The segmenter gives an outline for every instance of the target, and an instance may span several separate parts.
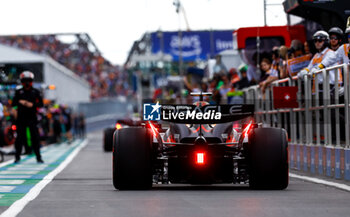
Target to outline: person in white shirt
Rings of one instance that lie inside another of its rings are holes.
[[[334,51],[329,48],[328,49],[329,40],[329,36],[327,32],[320,30],[322,31],[317,31],[313,36],[313,41],[314,41],[317,52],[313,57],[311,61],[308,66],[299,72],[298,75],[299,78],[304,78],[304,75],[320,70],[324,68],[331,67],[337,64],[337,57]],[[335,78],[335,71],[337,70],[331,70],[329,73],[330,84],[334,84]],[[323,82],[323,77],[322,73],[318,73],[320,74],[317,74],[317,80],[316,80],[319,84]],[[338,79],[340,79],[341,75],[340,76],[339,74]]]
[[[340,65],[341,64],[348,64],[350,63],[349,61],[350,51],[349,53],[350,47],[350,27],[349,27],[345,30],[345,34],[347,41],[348,39],[348,43],[346,43],[342,45],[337,49],[336,53],[337,59]]]
[[[338,27],[333,27],[328,31],[330,38],[330,47],[333,51],[337,51],[337,49],[341,46],[342,42],[343,34],[344,34],[342,30]]]

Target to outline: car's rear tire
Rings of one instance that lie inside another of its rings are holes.
[[[250,134],[249,141],[249,154],[248,158],[249,164],[249,184],[251,188],[256,189],[282,190],[288,187],[289,179],[288,150],[287,135],[285,129],[273,128],[255,128],[253,132]]]
[[[148,189],[152,187],[152,167],[151,136],[146,128],[137,128],[131,127],[117,130],[114,135],[113,166],[113,184],[116,189],[123,190]]]
[[[104,145],[103,147],[105,152],[111,152],[113,148],[113,136],[115,129],[113,128],[109,128],[104,130]]]

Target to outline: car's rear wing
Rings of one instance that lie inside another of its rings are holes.
[[[203,106],[187,105],[162,105],[161,110],[161,120],[168,122],[190,124],[211,124],[220,123],[231,122],[246,118],[250,116],[254,115],[254,105],[238,105],[207,105]]]

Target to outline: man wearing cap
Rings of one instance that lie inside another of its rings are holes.
[[[344,64],[342,63],[349,64],[350,62],[349,63],[350,55],[350,26],[345,30],[345,34],[347,41],[348,39],[348,43],[346,43],[340,46],[336,52],[337,58],[340,64]]]
[[[322,69],[336,65],[336,55],[334,51],[329,48],[328,49],[329,41],[329,35],[327,32],[320,30],[322,31],[318,31],[313,35],[313,39],[317,52],[312,59],[308,66],[299,72],[298,75],[299,78],[304,78],[304,75],[306,75],[310,72],[314,72]],[[330,84],[334,84],[335,82],[335,70],[331,70],[329,74]],[[318,73],[320,74],[317,74],[317,83],[322,83],[323,81],[323,77],[322,73]],[[339,75],[337,79],[341,79]]]
[[[340,47],[342,43],[343,31],[338,27],[333,27],[328,31],[330,38],[330,48],[334,51],[335,51]]]
[[[15,155],[15,163],[19,163],[21,158],[20,158],[22,151],[23,144],[27,142],[30,143],[35,154],[38,163],[43,163],[40,152],[40,145],[39,134],[37,126],[37,108],[42,107],[43,105],[43,101],[41,95],[39,91],[33,87],[34,74],[29,71],[25,71],[20,74],[20,79],[23,87],[17,90],[13,99],[12,106],[13,108],[17,109],[17,117],[16,121],[17,131],[17,137],[15,143],[16,154]],[[30,135],[30,139],[27,139],[27,130]]]

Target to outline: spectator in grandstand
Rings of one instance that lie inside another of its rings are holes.
[[[348,43],[346,43],[339,47],[337,51],[336,50],[337,59],[340,64],[349,64],[350,54],[350,26],[345,30],[345,34],[347,41],[348,39]]]
[[[265,93],[265,91],[269,84],[271,84],[273,81],[278,80],[278,72],[276,69],[272,68],[272,65],[270,60],[266,58],[263,58],[260,65],[261,70],[266,72],[265,75],[265,80],[263,77],[263,79],[259,84],[260,87],[263,94]]]
[[[329,40],[329,36],[327,32],[320,30],[322,31],[318,31],[313,35],[313,39],[317,52],[312,59],[308,66],[299,72],[298,75],[299,78],[302,78],[310,72],[312,73],[324,68],[329,67],[330,67],[336,64],[336,55],[334,51],[329,48],[328,47]],[[335,75],[335,71],[337,70],[333,70],[329,72],[330,84],[334,86]],[[320,74],[317,74],[317,83],[322,83],[323,81],[323,77],[322,73],[318,73]],[[341,75],[339,75],[338,78],[341,79]]]
[[[339,27],[333,27],[327,32],[329,33],[330,41],[330,47],[333,51],[337,51],[337,50],[341,45],[342,44],[343,32]]]
[[[76,46],[71,46],[70,44],[66,44],[57,39],[55,35],[33,35],[31,36],[7,36],[0,37],[0,43],[1,43],[19,48],[30,50],[34,52],[46,54],[50,56],[58,62],[74,72],[82,78],[87,80],[92,89],[91,98],[95,99],[108,96],[114,96],[127,94],[125,85],[119,85],[121,84],[125,84],[126,79],[116,66],[112,65],[98,53],[90,51],[88,44],[79,38]]]

